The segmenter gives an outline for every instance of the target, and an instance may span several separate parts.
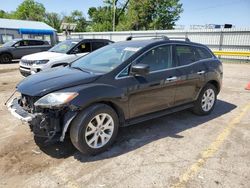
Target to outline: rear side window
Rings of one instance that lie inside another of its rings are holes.
[[[109,43],[101,42],[93,42],[92,45],[92,51],[96,50],[108,44]]]
[[[196,61],[195,60],[194,52],[191,46],[183,45],[176,45],[176,54],[179,64],[179,66],[187,65]]]
[[[29,41],[28,42],[29,46],[33,46],[44,45],[44,42],[42,41],[31,40]]]
[[[201,47],[195,47],[195,55],[197,60],[200,60],[205,59],[212,58],[212,56],[210,52],[206,49]]]

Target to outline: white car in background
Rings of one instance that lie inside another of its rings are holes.
[[[107,45],[113,43],[112,41],[104,39],[68,39],[56,45],[47,51],[45,52],[33,53],[35,54],[27,55],[22,57],[19,63],[20,67],[20,71],[23,76],[27,76],[44,70],[60,66],[65,66],[77,59],[97,49]]]

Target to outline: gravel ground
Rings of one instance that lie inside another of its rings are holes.
[[[0,187],[84,187],[135,187],[139,188],[156,187],[243,187],[250,188],[250,109],[250,92],[244,89],[250,79],[250,65],[242,64],[224,64],[224,75],[223,88],[218,97],[218,101],[212,115],[200,117],[188,111],[184,111],[128,127],[120,129],[118,137],[113,147],[109,150],[97,156],[85,156],[76,151],[68,140],[62,143],[47,144],[33,137],[27,125],[22,123],[11,115],[3,104],[14,90],[16,84],[23,78],[17,70],[17,64],[0,66],[0,155]]]

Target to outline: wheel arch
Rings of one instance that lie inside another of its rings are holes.
[[[197,100],[202,90],[207,84],[211,84],[216,88],[217,92],[217,94],[219,94],[221,87],[219,81],[215,80],[210,80],[204,84],[199,90],[199,91],[196,96],[195,99],[196,100]]]
[[[220,91],[220,87],[221,87],[218,81],[214,80],[211,80],[207,82],[207,84],[211,84],[216,88],[217,92],[217,95]]]
[[[125,122],[125,117],[124,113],[120,107],[113,102],[111,101],[100,101],[97,103],[105,104],[109,106],[115,111],[117,115],[119,120],[120,126],[123,126]]]
[[[64,139],[66,134],[69,133],[70,128],[73,121],[76,117],[79,112],[88,108],[93,105],[102,104],[104,104],[112,108],[116,113],[118,117],[119,122],[119,126],[123,126],[125,123],[125,116],[121,108],[113,102],[111,101],[99,101],[90,104],[76,113],[72,113],[68,115],[70,116],[65,117],[64,125],[63,125],[62,129],[62,133],[60,137],[60,141],[63,141]]]
[[[3,55],[7,54],[11,56],[12,60],[13,58],[13,54],[12,53],[8,51],[3,51],[5,52],[1,52],[0,55],[0,56]]]
[[[125,122],[125,115],[121,107],[120,107],[114,102],[110,100],[100,100],[89,104],[82,109],[81,110],[81,111],[86,109],[87,108],[88,108],[93,105],[102,104],[104,104],[112,108],[116,113],[118,117],[120,125],[121,127]]]

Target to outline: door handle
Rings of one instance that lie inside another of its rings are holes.
[[[172,81],[177,80],[177,77],[175,76],[171,77],[170,77],[165,80],[169,81]]]
[[[201,75],[205,73],[205,71],[200,71],[196,73],[199,75]]]

